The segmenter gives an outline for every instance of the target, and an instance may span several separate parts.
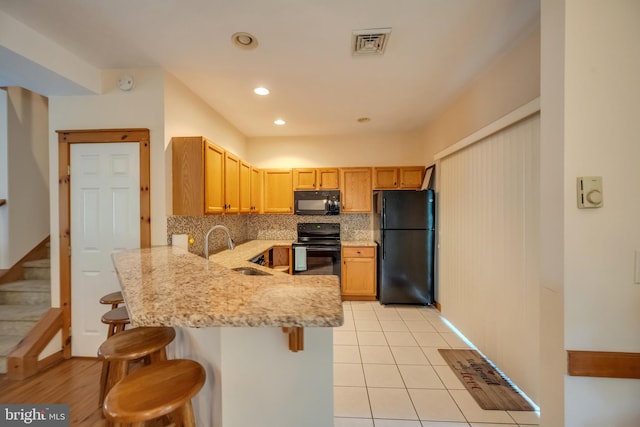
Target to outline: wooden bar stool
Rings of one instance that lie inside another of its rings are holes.
[[[108,422],[119,426],[130,423],[133,427],[142,427],[146,421],[166,416],[177,426],[194,427],[195,423],[191,400],[201,389],[205,381],[205,372],[203,367],[195,361],[183,359],[162,361],[141,368],[129,375],[113,387],[107,395],[103,407],[103,412]]]
[[[119,304],[123,304],[124,302],[123,296],[120,290],[116,292],[110,293],[101,297],[99,303],[107,305],[111,305],[112,310],[113,309],[118,308]]]
[[[102,323],[108,324],[108,329],[107,338],[108,338],[119,332],[124,331],[126,324],[127,326],[130,322],[129,314],[125,305],[111,310],[103,315],[101,319]]]
[[[151,364],[160,361],[166,360],[166,347],[175,337],[175,330],[171,327],[140,327],[127,330],[114,335],[101,344],[98,351],[98,356],[103,359],[99,403],[101,407],[108,391],[128,374],[133,361],[141,360],[146,364]]]

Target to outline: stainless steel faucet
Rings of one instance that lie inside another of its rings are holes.
[[[228,228],[222,225],[215,225],[209,229],[206,233],[204,239],[204,254],[206,259],[209,260],[209,251],[208,247],[209,237],[212,231],[219,229],[223,230],[227,236],[227,241],[228,249],[233,250],[235,247],[235,245]]]

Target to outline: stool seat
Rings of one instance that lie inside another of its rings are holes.
[[[148,365],[166,359],[166,346],[172,342],[176,334],[172,327],[139,327],[115,334],[102,343],[98,350],[98,356],[103,359],[99,404],[101,406],[108,391],[128,374],[131,362],[141,360]]]
[[[195,361],[183,359],[161,361],[144,367],[130,374],[112,388],[107,395],[103,407],[103,412],[107,420],[114,423],[123,424],[131,423],[135,426],[142,426],[144,422],[167,415],[176,425],[195,426],[191,400],[201,389],[205,381],[205,372],[203,367]]]
[[[103,315],[101,319],[102,323],[109,325],[107,337],[108,338],[119,332],[123,331],[126,325],[130,323],[129,314],[125,305],[111,310]]]
[[[101,297],[99,303],[107,305],[111,305],[113,309],[118,308],[119,304],[123,304],[124,303],[124,299],[121,291],[117,291],[117,292],[110,293]]]

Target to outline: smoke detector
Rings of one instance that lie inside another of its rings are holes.
[[[352,55],[379,55],[383,54],[392,28],[378,28],[376,29],[353,30],[352,34],[353,36],[352,51]]]

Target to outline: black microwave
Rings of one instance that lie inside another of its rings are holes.
[[[294,213],[297,215],[340,215],[340,190],[331,190],[329,191],[294,191]]]

